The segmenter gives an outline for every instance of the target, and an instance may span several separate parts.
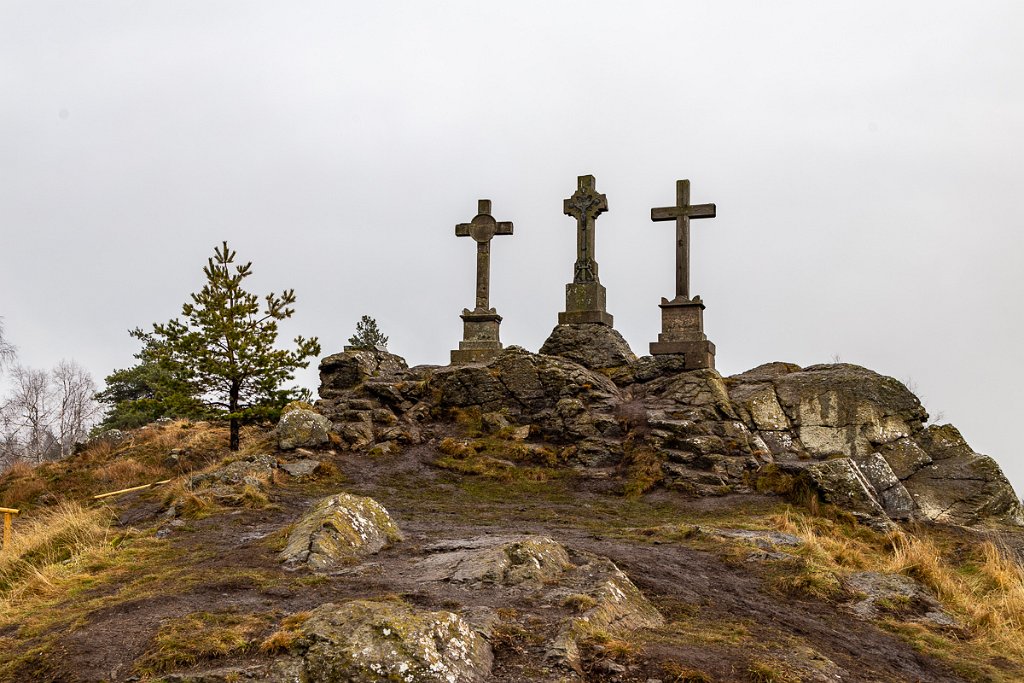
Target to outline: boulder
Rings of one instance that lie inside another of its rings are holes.
[[[921,430],[927,414],[917,397],[897,380],[851,364],[814,365],[801,371],[784,374],[773,380],[779,402],[796,431],[803,448],[813,457],[824,458],[839,455],[848,456],[865,455],[878,451],[878,446],[912,436]]]
[[[427,390],[437,397],[435,405],[441,408],[478,408],[483,412],[500,411],[503,407],[512,418],[524,415],[532,417],[552,409],[564,398],[576,398],[582,400],[588,409],[609,410],[619,391],[612,381],[605,376],[588,370],[576,364],[557,357],[532,354],[518,347],[509,347],[488,363],[442,368],[431,373],[428,378]],[[515,420],[522,424],[532,420]]]
[[[866,456],[858,456],[853,459],[858,469],[871,485],[874,490],[875,496],[889,517],[896,520],[906,520],[912,517],[915,507],[913,499],[903,484],[895,474],[889,464],[881,454],[874,453]]]
[[[794,462],[776,463],[778,469],[802,479],[819,497],[822,501],[836,506],[850,513],[861,522],[878,529],[887,530],[892,526],[885,511],[877,499],[873,487],[851,458],[836,458],[830,460],[815,462]]]
[[[278,446],[280,450],[293,450],[297,448],[308,448],[320,446],[329,442],[329,432],[331,428],[331,423],[329,419],[312,410],[300,408],[295,408],[283,414],[277,426]]]
[[[302,459],[297,461],[279,464],[279,468],[284,471],[292,477],[301,478],[312,476],[320,467],[320,462],[312,459]]]
[[[548,656],[564,662],[579,672],[580,668],[580,644],[593,636],[630,633],[639,629],[660,627],[665,623],[663,617],[629,578],[610,559],[595,557],[579,568],[572,580],[577,595],[588,596],[590,605],[584,612],[566,620],[556,637]]]
[[[307,683],[335,683],[341,681],[435,681],[439,683],[469,683],[486,680],[493,665],[493,656],[490,645],[470,624],[455,613],[443,611],[433,612],[419,610],[398,602],[357,600],[339,605],[328,603],[316,608],[301,626],[301,635],[293,647],[301,653]]]
[[[342,395],[348,390],[371,379],[387,380],[396,378],[409,367],[403,358],[379,348],[372,349],[352,349],[325,357],[319,365],[321,383],[319,391],[320,398],[329,399]]]
[[[384,507],[371,498],[340,493],[319,501],[295,526],[289,536],[286,547],[281,553],[281,558],[286,564],[294,567],[304,565],[316,571],[330,571],[367,555],[376,553],[393,542],[402,541],[402,534]]]
[[[562,357],[591,369],[615,368],[635,362],[637,358],[619,332],[607,325],[594,323],[558,324],[540,349],[540,354]]]
[[[492,584],[506,586],[517,586],[522,584],[537,586],[556,579],[573,566],[564,547],[548,537],[527,536],[486,536],[469,539],[436,543],[426,548],[432,555],[417,564],[423,581],[445,581],[457,584]]]
[[[843,578],[843,583],[848,592],[856,597],[848,606],[852,612],[865,619],[880,619],[888,617],[897,617],[902,621],[911,621],[939,628],[950,628],[959,626],[956,620],[947,613],[938,602],[919,582],[908,576],[875,572],[856,572]]]
[[[1021,502],[996,462],[988,456],[975,453],[953,425],[932,426],[924,430],[918,439],[920,447],[932,461],[919,469],[903,482],[923,517],[933,521],[964,525],[971,525],[986,521],[1005,522],[1018,525],[1024,524]]]

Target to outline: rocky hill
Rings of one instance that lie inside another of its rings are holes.
[[[671,357],[637,359],[614,339],[583,339],[568,327],[538,355],[513,346],[487,363],[415,368],[383,350],[345,351],[322,360],[320,398],[315,406],[293,405],[275,429],[248,428],[241,453],[228,453],[222,427],[173,421],[101,438],[69,460],[0,476],[0,504],[24,507],[10,548],[0,558],[0,681],[522,681],[1016,681],[1024,667],[1024,536],[1020,501],[993,459],[973,452],[953,426],[929,425],[920,401],[898,381],[857,366],[771,363],[729,378],[710,370],[685,370]],[[160,480],[169,483],[83,505],[96,493]]]

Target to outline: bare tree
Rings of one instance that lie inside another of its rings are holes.
[[[3,319],[0,317],[0,371],[14,362],[16,355],[16,348],[6,340]]]
[[[90,374],[75,361],[62,360],[51,372],[51,391],[54,404],[54,424],[61,450],[61,458],[72,454],[75,445],[84,440],[101,415],[103,410],[94,398],[97,388]]]
[[[96,387],[89,373],[74,361],[63,361],[51,371],[28,368],[16,365],[11,372],[11,394],[0,408],[0,461],[7,465],[21,460],[37,463],[70,455],[78,442],[82,441],[99,418],[101,410],[94,398]]]
[[[54,446],[57,441],[52,430],[54,413],[51,392],[50,373],[44,370],[34,369],[16,365],[11,373],[12,385],[11,395],[4,407],[5,417],[4,421],[8,426],[5,440],[15,445],[16,451],[7,456],[16,460],[28,460],[38,463],[55,455]]]

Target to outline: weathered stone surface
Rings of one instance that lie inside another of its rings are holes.
[[[541,354],[562,357],[591,369],[613,368],[623,366],[636,361],[636,357],[621,334],[607,325],[599,324],[577,323],[579,324],[558,324],[540,349]]]
[[[277,465],[276,459],[272,456],[263,454],[244,457],[213,471],[201,473],[193,476],[191,482],[192,487],[199,489],[207,488],[228,487],[247,484],[257,488],[263,488],[272,475]]]
[[[493,655],[489,644],[470,624],[455,613],[443,611],[433,612],[418,610],[401,603],[386,601],[358,600],[339,605],[328,603],[316,608],[301,627],[302,634],[293,648],[302,653],[304,683],[337,683],[343,681],[436,681],[440,683],[470,683],[486,680],[493,664]]]
[[[278,447],[282,450],[293,450],[300,447],[307,448],[315,447],[328,443],[331,426],[330,420],[324,416],[311,410],[301,409],[295,409],[283,414],[277,426]]]
[[[741,418],[758,430],[767,431],[781,431],[790,429],[790,423],[779,402],[773,386],[769,383],[762,384],[749,384],[741,385],[729,392],[730,398],[737,406]]]
[[[543,536],[486,536],[477,538],[436,543],[426,548],[428,552],[435,553],[418,563],[422,579],[428,581],[445,581],[458,584],[493,584],[507,586],[527,585],[534,586],[557,579],[560,575],[573,566],[564,547],[551,539]]]
[[[888,617],[898,617],[902,620],[916,622],[935,627],[943,628],[958,627],[956,620],[946,612],[935,598],[919,583],[909,576],[873,572],[857,572],[844,577],[843,582],[848,591],[857,596],[849,605],[850,610],[864,619],[876,619]]]
[[[915,506],[912,498],[889,464],[881,454],[874,453],[864,456],[857,456],[853,459],[857,467],[870,484],[874,490],[876,498],[890,518],[898,520],[906,520],[912,517]]]
[[[380,356],[380,351],[338,353],[341,378],[324,377],[329,396],[316,405],[332,422],[333,430],[349,448],[379,455],[399,453],[434,436],[428,421],[455,415],[479,415],[482,431],[492,434],[516,426],[527,446],[562,444],[558,460],[586,470],[620,466],[626,439],[639,437],[662,463],[662,487],[690,494],[715,495],[748,490],[750,473],[768,462],[783,465],[820,484],[823,498],[878,524],[879,509],[895,520],[911,519],[924,507],[923,518],[969,523],[1018,519],[1017,498],[994,462],[976,454],[958,437],[922,428],[926,415],[917,398],[898,381],[848,363],[804,368],[788,363],[769,363],[725,379],[712,369],[687,370],[683,359],[667,356],[633,359],[626,348],[613,359],[591,352],[595,338],[621,339],[611,328],[596,323],[559,326],[569,341],[563,356],[531,353],[512,346],[485,363],[443,368],[423,366],[407,370],[401,358],[390,363],[383,377],[364,368]],[[807,461],[832,463],[804,473]],[[371,354],[360,366],[358,353]]]
[[[320,467],[320,462],[312,459],[303,459],[293,462],[283,463],[278,466],[289,475],[298,478],[307,477],[313,475]]]
[[[932,462],[932,457],[913,440],[908,438],[901,438],[896,441],[882,446],[881,453],[891,468],[896,477],[901,480],[905,480],[926,465]]]
[[[836,458],[831,460],[816,462],[799,462],[777,463],[781,470],[803,478],[819,495],[824,502],[834,505],[852,514],[861,522],[877,528],[888,529],[891,525],[887,515],[877,499],[870,483],[859,470],[851,458]]]
[[[802,445],[812,456],[819,457],[864,455],[878,450],[879,445],[890,443],[919,432],[927,415],[917,398],[901,382],[858,366],[847,364],[814,366],[775,378],[774,384],[781,406],[796,429]]]
[[[580,664],[580,642],[592,634],[602,632],[611,634],[636,631],[645,628],[655,628],[664,624],[664,619],[624,572],[606,558],[594,558],[587,564],[579,568],[575,580],[577,586],[582,588],[581,593],[593,598],[594,604],[582,614],[568,619],[560,630],[548,655],[564,661],[578,671]]]
[[[333,398],[358,385],[372,378],[385,380],[395,378],[408,368],[404,358],[380,349],[357,349],[331,355],[323,358],[319,366],[321,382],[319,394],[322,399]]]
[[[533,354],[514,346],[506,349],[493,361],[488,364],[439,369],[429,378],[428,390],[437,392],[437,405],[441,407],[478,407],[484,412],[495,411],[506,408],[511,415],[534,414],[553,409],[562,398],[581,398],[591,408],[605,408],[618,393],[618,389],[608,378],[560,358]]]
[[[281,559],[290,566],[305,565],[317,571],[329,571],[366,555],[376,553],[391,543],[402,540],[402,534],[384,507],[372,499],[344,493],[340,493],[319,501],[295,526],[289,536],[286,547],[281,553]]]
[[[921,447],[933,460],[903,482],[923,516],[933,521],[969,525],[987,520],[1002,521],[1014,524],[1024,524],[1021,503],[1012,487],[994,460],[988,456],[975,453],[952,424],[926,428],[919,438]]]

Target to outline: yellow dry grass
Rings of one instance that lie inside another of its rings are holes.
[[[829,574],[837,578],[848,572],[865,570],[911,576],[932,591],[946,610],[955,616],[964,627],[972,645],[998,655],[1024,661],[1024,568],[989,540],[969,549],[945,550],[941,541],[925,529],[910,531],[900,529],[886,535],[872,532],[863,528],[811,517],[789,510],[772,517],[773,525],[779,530],[799,536],[804,544],[800,551],[807,564],[805,571]]]
[[[109,526],[109,513],[102,509],[88,510],[75,503],[62,503],[50,509],[19,520],[9,547],[0,552],[0,612],[7,612],[13,602],[30,595],[44,595],[53,590],[55,577],[67,572],[77,559],[85,553],[106,544]]]

